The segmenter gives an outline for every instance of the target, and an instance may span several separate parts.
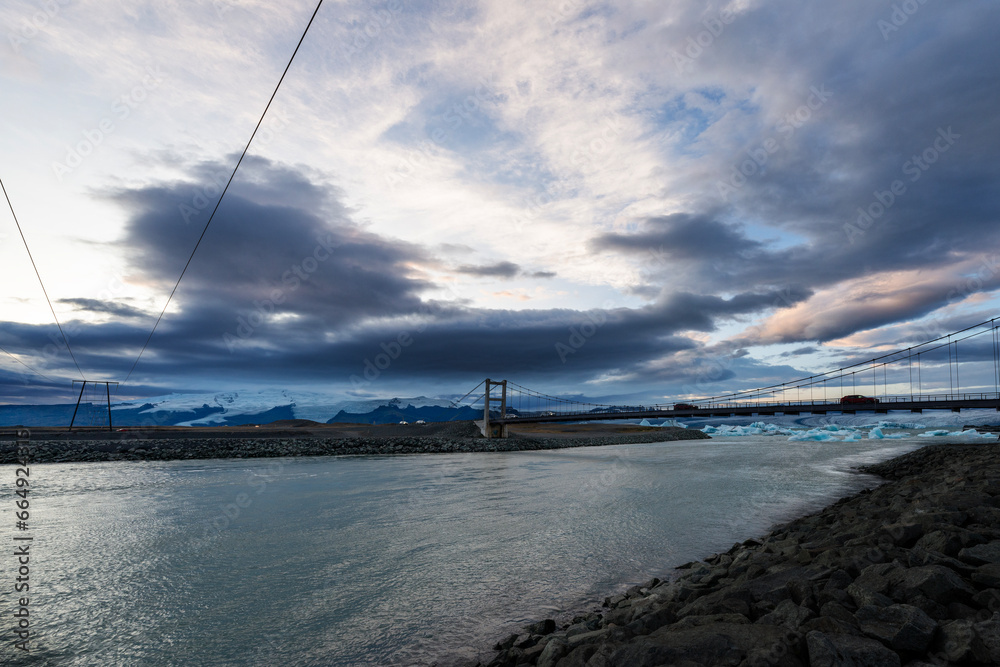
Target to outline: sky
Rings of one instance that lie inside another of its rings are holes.
[[[9,209],[0,217],[0,403],[60,402],[73,397],[72,380],[119,380],[118,397],[280,388],[359,398],[400,395],[462,395],[486,377],[511,380],[548,393],[606,399],[646,397],[652,403],[778,383],[914,344],[1000,315],[1000,159],[1000,5],[990,0],[807,3],[788,0],[553,2],[459,1],[324,2],[210,226],[204,228],[316,5],[310,1],[10,0],[0,5],[0,175],[73,356],[66,349]],[[137,358],[202,232],[204,237],[142,357]],[[971,345],[962,359],[993,368],[990,345]]]

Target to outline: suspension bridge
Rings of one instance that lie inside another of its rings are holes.
[[[527,388],[512,381],[486,379],[452,405],[481,407],[484,415],[480,427],[486,437],[507,437],[510,424],[649,418],[759,416],[812,414],[904,411],[920,413],[926,410],[1000,409],[1000,325],[995,318],[944,336],[822,373],[767,386],[715,395],[629,405],[596,403],[552,395]]]

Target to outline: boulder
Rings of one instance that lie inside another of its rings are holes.
[[[1000,563],[1000,540],[996,540],[990,542],[969,547],[962,549],[958,552],[958,558],[963,561],[976,565],[995,564]]]
[[[882,606],[888,606],[893,604],[893,600],[881,592],[873,591],[856,583],[852,583],[848,588],[847,591],[856,606],[859,607],[871,605]]]
[[[954,531],[934,530],[924,535],[916,542],[914,546],[932,552],[936,552],[949,557],[955,557],[959,552],[962,546],[962,542],[960,538]]]
[[[523,627],[528,634],[537,635],[547,635],[553,633],[556,628],[556,622],[552,619],[546,619]]]
[[[911,522],[907,523],[896,523],[883,525],[882,530],[882,534],[888,536],[896,546],[907,548],[911,547],[924,533],[923,527],[918,523]]]
[[[905,601],[911,600],[921,595],[944,605],[956,601],[964,601],[971,598],[977,592],[951,569],[940,565],[930,565],[920,567],[908,568],[901,576],[899,582],[894,588],[893,597]]]
[[[1000,608],[1000,590],[990,588],[980,592],[973,596],[973,604],[980,608],[992,611]]]
[[[662,608],[655,611],[634,618],[626,627],[636,635],[649,634],[658,629],[672,623],[676,620],[676,616],[672,610],[668,608]],[[692,616],[690,618],[702,618],[704,617]]]
[[[770,659],[772,665],[802,665],[794,657],[789,649],[790,642],[797,641],[797,636],[791,635],[786,629],[772,626],[725,623],[714,624],[678,630],[662,629],[649,636],[639,638],[616,649],[607,663],[611,665],[627,665],[631,667],[657,667],[661,665],[677,665],[685,663],[738,666],[748,658],[755,662]]]
[[[973,662],[984,663],[990,662],[989,651],[977,634],[974,628],[974,622],[969,620],[956,620],[941,625],[939,634],[932,646],[932,653],[950,662],[965,663]]]
[[[567,654],[564,658],[560,658],[556,664],[550,661],[545,663],[545,667],[550,667],[557,664],[561,667],[586,667],[587,663],[597,652],[597,647],[592,644],[588,644],[584,646],[578,646]],[[538,661],[538,666],[542,667],[542,662],[540,657]]]
[[[806,607],[797,605],[791,600],[784,600],[778,604],[774,611],[758,619],[756,623],[760,624],[782,626],[792,630],[795,630],[805,622],[816,616],[814,612]]]
[[[545,646],[538,658],[537,667],[553,667],[568,653],[569,649],[568,644],[564,641],[557,638],[553,638]]]
[[[668,630],[672,632],[691,628],[719,623],[742,624],[750,624],[750,620],[745,616],[739,614],[725,613],[723,614],[717,614],[697,616],[687,616],[674,623],[669,626]]]
[[[806,636],[806,640],[810,667],[901,667],[900,657],[877,640],[849,635],[828,635],[818,631],[811,631]]]
[[[924,612],[913,606],[902,604],[895,604],[886,607],[868,606],[861,607],[854,615],[862,632],[867,636],[878,640],[895,650],[911,653],[924,652],[932,639],[938,624]]]
[[[1000,664],[1000,612],[994,612],[990,618],[982,622],[974,624],[973,627],[977,637],[983,644],[989,654],[991,664]]]
[[[991,588],[1000,588],[1000,564],[994,563],[990,563],[979,567],[974,571],[971,577],[973,581],[986,587]]]
[[[824,591],[839,590],[844,590],[853,582],[853,578],[844,569],[838,569],[831,574],[824,587]]]

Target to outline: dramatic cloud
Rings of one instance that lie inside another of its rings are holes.
[[[1000,65],[995,2],[918,3],[904,17],[892,6],[858,0],[821,4],[779,0],[745,2],[589,3],[544,2],[526,7],[484,0],[378,6],[351,0],[322,9],[136,372],[136,390],[304,384],[357,394],[452,391],[490,377],[535,378],[549,389],[622,395],[712,392],[825,370],[814,365],[922,341],[998,311],[1000,286],[1000,119]],[[0,19],[12,28],[14,56],[0,61],[0,75],[12,100],[4,153],[19,165],[8,181],[75,353],[88,373],[126,375],[193,248],[312,8],[304,3],[200,9],[141,3],[133,10],[91,0],[65,5],[29,37],[20,28],[38,9],[25,0],[0,7]],[[76,374],[20,248],[0,244],[4,285],[3,370],[17,375],[28,365],[60,381]]]

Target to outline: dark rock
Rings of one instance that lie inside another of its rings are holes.
[[[568,637],[566,641],[570,648],[585,644],[596,643],[610,636],[612,628],[603,628],[601,629]]]
[[[979,640],[983,643],[989,654],[990,662],[995,665],[1000,663],[1000,612],[994,612],[989,619],[979,623],[974,624],[973,628]]]
[[[838,569],[832,573],[824,587],[824,591],[837,590],[844,590],[853,582],[853,578],[844,569]]]
[[[866,635],[886,644],[895,650],[914,653],[924,651],[930,643],[938,623],[918,608],[903,604],[896,604],[887,607],[865,606],[860,608],[855,616],[861,630]]]
[[[857,607],[872,605],[879,606],[888,606],[893,604],[893,600],[882,593],[870,590],[856,583],[852,583],[848,588],[847,591]]]
[[[978,608],[985,609],[992,611],[1000,608],[1000,590],[990,588],[980,592],[973,596],[973,602]]]
[[[800,626],[799,631],[805,633],[815,630],[819,631],[825,634],[847,634],[861,636],[861,632],[857,625],[856,621],[847,622],[830,616],[820,616],[807,621]]]
[[[649,634],[658,629],[672,623],[676,620],[676,615],[670,608],[662,608],[638,617],[633,617],[632,621],[628,623],[626,627],[636,635]],[[688,618],[700,618],[695,615]]]
[[[806,607],[816,607],[816,594],[817,588],[814,582],[794,579],[787,584],[791,599],[795,604]]]
[[[876,640],[850,635],[828,635],[818,631],[811,631],[806,636],[806,640],[810,667],[900,667],[901,663],[899,656]]]
[[[972,580],[977,583],[989,588],[1000,588],[1000,564],[992,563],[978,567],[971,576]]]
[[[973,626],[974,622],[967,620],[956,620],[941,625],[939,633],[932,646],[932,653],[950,662],[965,663],[972,662],[989,663],[989,651],[977,634]]]
[[[917,523],[893,523],[882,526],[882,533],[890,538],[895,545],[906,548],[911,547],[924,534],[924,530],[921,524]]]
[[[920,595],[924,596],[942,604],[970,599],[977,592],[952,570],[946,567],[937,565],[930,565],[906,569],[895,587],[893,597],[906,601],[912,600]]]
[[[734,613],[749,615],[749,603],[752,599],[752,594],[746,586],[738,586],[703,595],[680,609],[677,613],[678,618],[690,615],[702,615],[720,613]]]
[[[758,619],[757,623],[761,624],[782,626],[794,630],[816,615],[814,612],[806,607],[797,605],[791,600],[784,600],[778,604],[774,611]]]
[[[839,603],[834,602],[830,602],[823,605],[820,610],[820,615],[830,617],[851,624],[858,625],[853,613]]]
[[[890,562],[871,565],[863,569],[852,585],[856,588],[864,589],[874,593],[888,594],[893,583],[899,580],[904,569],[898,562]],[[850,585],[847,592],[851,592]]]
[[[962,549],[958,552],[958,559],[976,565],[995,564],[1000,563],[1000,541],[993,541],[986,543],[973,546]]]
[[[670,625],[667,630],[672,632],[694,627],[697,627],[719,623],[744,624],[750,624],[750,619],[745,616],[738,614],[726,613],[724,614],[700,615],[694,615],[685,617]]]
[[[569,651],[568,643],[558,638],[552,638],[545,646],[540,654],[536,663],[538,667],[554,667]]]
[[[974,619],[978,616],[978,612],[970,606],[958,602],[954,602],[947,605],[946,614],[941,617],[937,617],[931,614],[930,615],[940,621],[947,619]]]
[[[616,649],[607,664],[634,667],[657,667],[661,665],[677,665],[686,662],[705,665],[730,665],[735,667],[751,656],[777,655],[788,656],[787,631],[779,627],[725,623],[714,624],[674,631],[665,628]]]
[[[559,667],[586,667],[587,663],[597,652],[597,647],[592,644],[588,644],[584,646],[578,646],[574,649],[565,657],[558,660]],[[557,664],[552,662],[545,662],[545,667]],[[544,667],[540,658],[538,662],[538,667]]]
[[[776,604],[786,599],[790,599],[792,595],[788,587],[789,582],[799,579],[807,579],[813,571],[803,566],[797,566],[761,576],[747,583],[747,587],[754,601],[767,601]]]
[[[916,546],[908,551],[906,558],[906,564],[910,567],[919,567],[927,565],[943,565],[953,570],[961,576],[965,577],[969,576],[974,569],[974,567],[956,559],[934,551],[930,551]]]
[[[552,619],[546,619],[523,627],[527,633],[534,635],[547,635],[553,633],[556,629],[556,622]]]
[[[958,535],[952,531],[936,530],[926,534],[917,541],[915,546],[930,552],[936,552],[951,557],[955,557],[959,552],[962,547],[962,542]]]

